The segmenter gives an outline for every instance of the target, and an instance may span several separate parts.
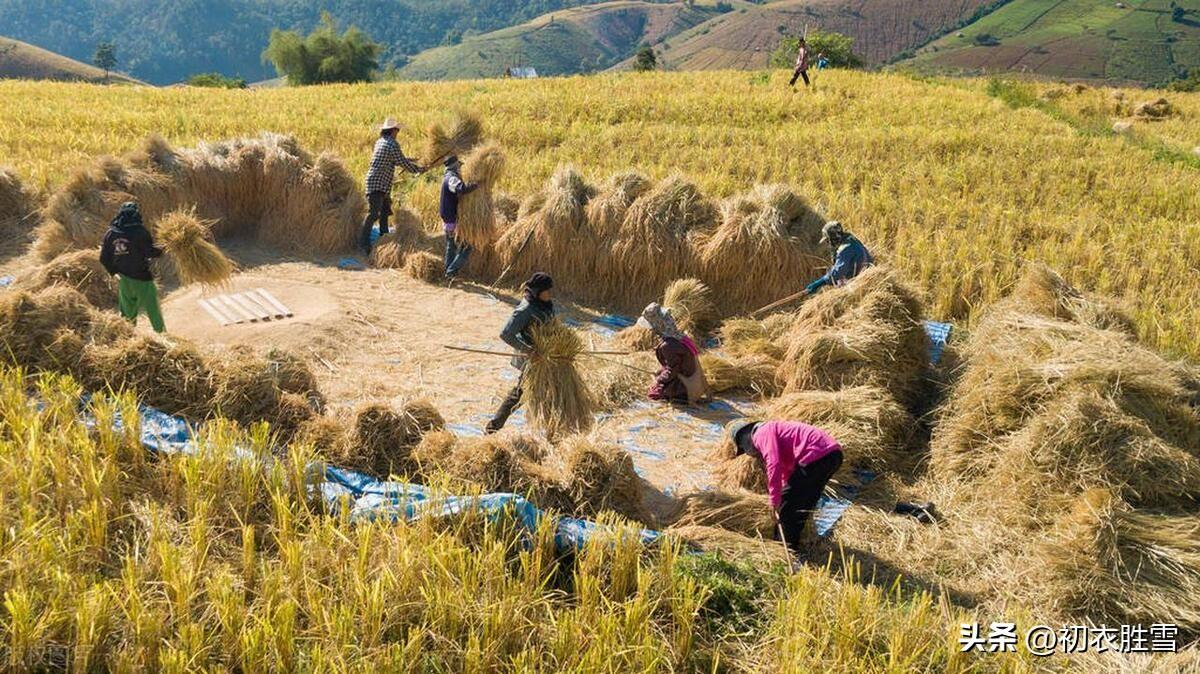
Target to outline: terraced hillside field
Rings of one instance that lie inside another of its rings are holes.
[[[1015,0],[960,31],[933,42],[910,62],[917,68],[971,72],[1020,71],[1051,77],[1089,79],[1148,84],[1164,83],[1200,66],[1200,3],[1196,0],[1129,0],[1125,2],[1092,2],[1088,0]]]

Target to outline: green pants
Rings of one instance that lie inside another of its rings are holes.
[[[132,323],[136,323],[139,312],[145,312],[153,329],[159,333],[163,333],[165,328],[159,304],[156,286],[154,281],[142,281],[119,276],[118,289],[118,303],[120,312],[125,319]]]

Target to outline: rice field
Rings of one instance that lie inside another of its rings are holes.
[[[295,134],[307,149],[337,153],[360,181],[375,137],[371,126],[390,114],[406,123],[400,141],[413,156],[421,152],[427,125],[448,121],[459,108],[478,113],[511,160],[497,191],[524,196],[546,182],[560,164],[573,164],[595,185],[618,172],[637,169],[658,180],[680,171],[709,197],[722,198],[752,190],[756,184],[787,184],[827,217],[839,219],[928,294],[932,317],[969,320],[1013,285],[1022,259],[1041,260],[1061,271],[1072,284],[1127,300],[1144,341],[1173,355],[1200,356],[1194,328],[1200,318],[1196,274],[1200,257],[1200,171],[1116,136],[1087,133],[1038,109],[1012,109],[979,86],[913,80],[905,76],[831,71],[822,74],[815,90],[793,95],[778,72],[768,78],[736,72],[623,75],[542,80],[368,85],[249,91],[117,89],[71,84],[0,82],[0,155],[27,183],[45,191],[61,186],[73,169],[102,154],[132,151],[152,132],[180,147],[267,130]],[[1178,118],[1137,126],[1183,146],[1194,141],[1199,94],[1165,94],[1181,109]],[[437,180],[407,178],[407,200],[426,221],[435,218]]]

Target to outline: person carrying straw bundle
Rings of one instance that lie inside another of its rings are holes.
[[[500,335],[501,340],[521,354],[513,357],[511,365],[520,372],[517,383],[502,402],[494,417],[485,427],[485,433],[493,434],[501,430],[522,400],[524,375],[529,360],[538,358],[532,335],[533,328],[552,320],[556,314],[550,294],[554,284],[550,275],[542,272],[535,272],[523,285],[524,297],[505,325]]]
[[[709,389],[705,374],[699,359],[699,351],[693,340],[679,329],[670,310],[653,302],[643,310],[637,325],[652,331],[660,340],[654,352],[660,366],[647,396],[652,400],[674,403],[695,404],[708,394]]]
[[[145,313],[153,329],[162,334],[165,328],[150,262],[163,254],[162,248],[156,246],[149,231],[145,228],[139,206],[136,202],[126,202],[120,208],[103,240],[100,255],[100,262],[108,273],[118,277],[118,308],[123,317],[131,323],[136,324],[139,313]]]
[[[805,294],[813,295],[826,285],[839,286],[849,281],[873,264],[873,258],[867,249],[857,238],[845,231],[841,223],[837,221],[829,221],[822,229],[821,243],[828,243],[834,251],[833,264],[826,274],[815,280],[806,287]]]
[[[452,281],[467,262],[473,249],[467,241],[458,239],[456,232],[458,225],[459,199],[478,188],[478,184],[466,184],[460,174],[462,163],[456,155],[450,155],[444,162],[445,170],[440,197],[440,215],[442,219],[446,238],[445,257],[445,276]]]
[[[839,442],[821,428],[798,422],[777,421],[757,422],[742,420],[731,424],[729,431],[737,456],[745,454],[761,459],[765,469],[769,499],[777,520],[779,530],[786,545],[794,552],[799,552],[803,530],[828,482],[843,463],[843,453]]]
[[[396,138],[400,126],[393,118],[389,118],[380,126],[380,137],[376,142],[365,181],[369,210],[362,227],[359,244],[364,254],[369,256],[371,249],[371,232],[378,222],[381,237],[389,232],[389,219],[392,214],[391,193],[395,177],[395,171],[398,166],[408,173],[419,174],[426,170],[405,156]]]

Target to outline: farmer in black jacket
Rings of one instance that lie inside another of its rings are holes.
[[[514,356],[512,364],[521,374],[516,385],[504,400],[493,419],[487,424],[485,432],[489,434],[495,433],[502,429],[510,416],[520,403],[523,390],[522,386],[525,366],[530,358],[537,358],[531,335],[531,328],[554,318],[554,308],[550,292],[553,287],[553,279],[547,274],[537,271],[524,285],[524,299],[515,310],[503,329],[500,336],[503,341],[522,355]]]
[[[477,184],[468,184],[463,181],[460,174],[461,162],[457,156],[452,155],[445,160],[445,173],[441,188],[440,205],[440,214],[443,222],[446,239],[445,256],[445,274],[447,278],[454,279],[459,271],[467,262],[472,251],[468,243],[457,238],[459,199],[477,188]]]
[[[160,257],[163,251],[154,244],[151,234],[143,225],[142,215],[136,202],[126,202],[121,207],[104,238],[101,250],[100,261],[109,274],[118,276],[118,303],[120,312],[130,323],[136,323],[139,312],[145,312],[155,332],[162,333],[165,329],[153,276],[150,267],[150,260]]]

